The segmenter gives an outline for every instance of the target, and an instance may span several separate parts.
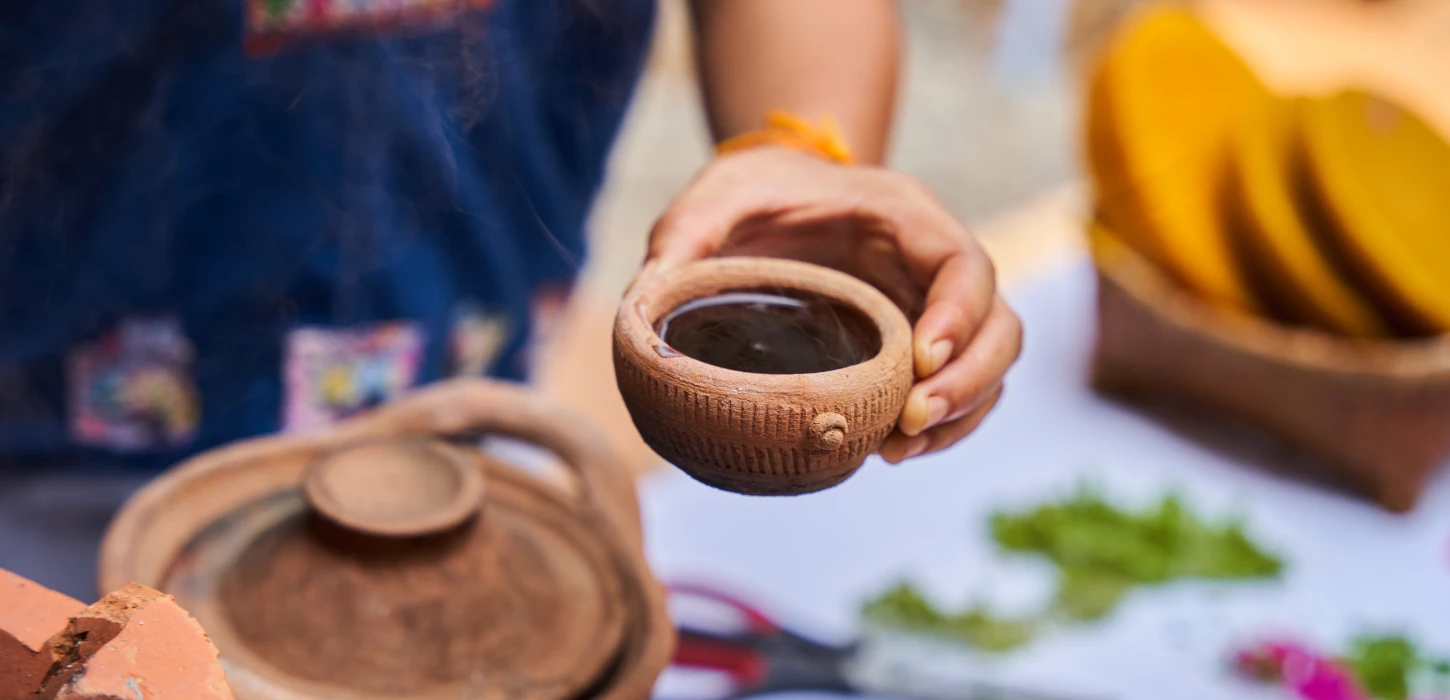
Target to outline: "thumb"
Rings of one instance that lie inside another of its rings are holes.
[[[724,245],[738,225],[768,208],[770,201],[766,189],[741,180],[737,175],[717,175],[708,169],[703,175],[673,202],[652,227],[646,259],[647,266],[655,273],[663,272],[683,264],[715,255]]]
[[[629,297],[635,288],[640,286],[660,273],[660,269],[658,261],[651,258],[647,258],[638,272],[626,288],[622,296]]]

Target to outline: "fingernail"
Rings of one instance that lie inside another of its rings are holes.
[[[930,349],[932,365],[929,373],[934,373],[939,370],[944,366],[951,354],[953,347],[952,341],[943,339],[933,343]]]
[[[907,436],[915,436],[927,428],[926,424],[929,417],[928,399],[922,391],[916,391],[911,393],[903,410],[898,429]]]
[[[929,399],[927,405],[927,421],[923,430],[929,429],[941,423],[946,416],[949,406],[948,402],[945,398],[933,396]]]
[[[927,437],[923,435],[919,435],[909,439],[903,460],[915,457],[922,453],[927,448],[929,441]]]

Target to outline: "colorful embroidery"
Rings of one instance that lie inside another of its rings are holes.
[[[416,382],[422,357],[425,336],[416,325],[405,322],[395,322],[350,329],[300,328],[289,334],[286,347],[284,426],[286,430],[305,430],[325,426],[396,397]]]
[[[490,6],[493,0],[248,0],[249,46],[254,52],[268,53],[291,39],[349,30],[369,30],[380,31],[447,19],[463,12]]]
[[[134,451],[182,445],[194,438],[200,416],[198,393],[191,375],[194,351],[175,318],[128,319],[115,330],[92,343],[76,348],[69,360],[70,433],[75,442],[117,450]]]
[[[487,313],[474,304],[462,304],[455,313],[449,341],[450,372],[455,376],[477,376],[487,374],[497,360],[512,334],[512,323],[507,315],[499,313]]]

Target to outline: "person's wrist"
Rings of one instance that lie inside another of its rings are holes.
[[[768,147],[777,147],[805,153],[839,164],[848,165],[854,163],[854,156],[840,128],[833,118],[826,116],[818,125],[782,110],[773,110],[768,116],[764,127],[725,139],[716,145],[717,156]]]

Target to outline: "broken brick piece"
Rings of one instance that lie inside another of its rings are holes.
[[[40,687],[53,659],[48,651],[48,640],[67,625],[70,617],[85,608],[84,604],[70,597],[46,588],[8,571],[0,569],[0,700],[17,700],[29,697]]]
[[[134,583],[117,590],[72,618],[66,629],[49,640],[54,667],[37,698],[43,700],[233,700],[216,649],[200,625],[168,595]]]

